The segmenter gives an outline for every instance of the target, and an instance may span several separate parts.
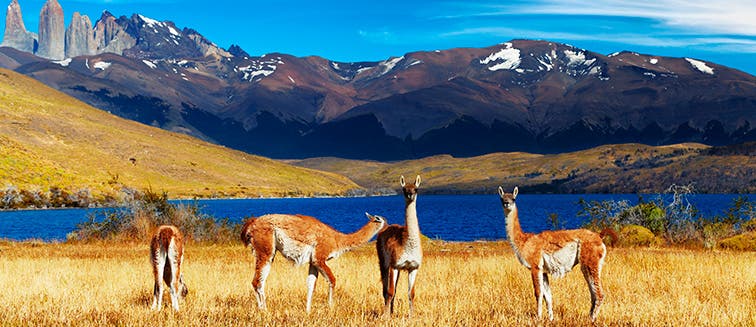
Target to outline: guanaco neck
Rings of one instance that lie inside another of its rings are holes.
[[[408,239],[412,242],[414,241],[419,247],[420,241],[420,232],[416,208],[416,199],[406,202],[405,219],[405,223],[407,230],[408,235]]]
[[[349,234],[345,234],[337,233],[337,240],[336,244],[340,245],[338,250],[343,250],[350,249],[357,246],[364,244],[370,241],[378,232],[383,225],[381,224],[370,221],[365,225],[358,230]]]
[[[514,204],[512,204],[511,208],[505,208],[504,210],[506,217],[506,227],[507,237],[509,241],[515,252],[519,254],[520,250],[519,250],[527,239],[527,235],[522,231],[519,221],[517,206]]]

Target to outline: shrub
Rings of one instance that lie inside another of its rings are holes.
[[[22,201],[21,195],[17,187],[12,185],[7,185],[6,187],[0,190],[0,208],[5,209],[14,209],[19,207]]]
[[[712,223],[706,223],[702,226],[703,244],[705,248],[710,249],[714,248],[719,240],[734,235],[734,228],[732,224],[723,222],[714,222]]]
[[[718,242],[718,246],[724,249],[739,250],[752,251],[756,251],[756,232],[750,232],[742,234],[736,235],[722,240]]]
[[[620,230],[619,235],[619,241],[620,245],[627,246],[648,246],[652,245],[656,243],[655,235],[648,229],[642,226],[636,225],[626,225]]]
[[[196,202],[188,204],[170,204],[167,192],[157,193],[149,189],[143,192],[136,192],[129,194],[132,198],[124,207],[96,212],[90,215],[87,221],[77,226],[77,230],[69,235],[68,239],[72,241],[113,240],[132,240],[145,241],[151,237],[151,233],[157,226],[169,224],[177,226],[187,238],[200,242],[232,242],[236,240],[241,228],[241,224],[231,224],[227,218],[217,222],[214,218],[199,212],[199,208]]]
[[[592,201],[588,202],[581,198],[578,203],[581,207],[577,214],[578,217],[587,217],[591,220],[584,226],[587,228],[593,230],[601,230],[607,228],[611,228],[617,230],[621,228],[620,213],[624,212],[630,207],[628,201],[623,200],[621,201],[608,200],[602,201]]]
[[[651,202],[647,203],[641,203],[635,206],[629,208],[620,213],[619,221],[623,224],[633,224],[642,226],[648,229],[655,235],[663,235],[666,229],[667,221],[665,211],[655,203]]]

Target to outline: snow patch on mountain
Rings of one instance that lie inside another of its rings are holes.
[[[375,67],[363,67],[358,69],[356,74],[358,75],[365,71],[369,70]]]
[[[708,66],[704,62],[689,58],[685,58],[685,60],[689,62],[692,66],[701,72],[704,73],[712,75],[714,74],[714,69]]]
[[[412,60],[408,65],[407,63],[407,67],[410,67],[418,64],[422,64],[425,63],[421,60],[416,59],[412,59]]]
[[[172,27],[171,26],[167,26],[167,27],[169,31],[173,36],[180,37],[181,34],[176,30]]]
[[[142,60],[143,63],[153,69],[154,69],[158,66],[156,64],[151,61],[147,60]]]
[[[587,60],[584,52],[580,51],[564,50],[565,55],[569,61],[567,64],[569,66],[576,66],[581,65],[588,66],[594,63],[596,60],[595,58]]]
[[[543,66],[539,67],[539,71],[541,71],[545,69],[546,71],[550,71],[553,69],[554,65],[552,60],[552,56],[544,55],[544,56],[537,58],[538,62]]]
[[[491,54],[487,57],[478,62],[483,65],[487,65],[490,63],[500,62],[488,67],[489,71],[495,71],[504,69],[509,70],[516,69],[521,64],[520,50],[512,47],[512,43],[508,42],[504,44],[505,48]]]
[[[163,23],[158,21],[154,19],[149,18],[140,14],[137,16],[148,26],[154,28],[157,26],[162,27],[164,26]]]
[[[110,67],[112,63],[108,62],[100,61],[101,62],[97,62],[92,66],[96,69],[99,69],[104,70]]]
[[[62,67],[66,67],[71,63],[72,59],[70,58],[65,58],[67,59],[57,61],[53,61],[53,63],[61,65]]]
[[[244,73],[242,79],[249,82],[255,81],[255,78],[261,77],[265,77],[269,76],[275,72],[278,66],[284,64],[280,57],[277,57],[264,60],[262,56],[259,60],[251,60],[249,65],[241,67],[237,66],[234,69],[234,71]]]
[[[395,66],[401,61],[405,59],[405,58],[406,57],[402,56],[400,57],[394,58],[381,62],[380,65],[384,67],[383,71],[382,71],[381,75],[383,75],[389,72],[394,69]]]

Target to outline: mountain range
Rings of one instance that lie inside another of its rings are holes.
[[[533,40],[514,40],[484,48],[464,48],[414,52],[376,62],[338,62],[315,56],[299,57],[277,53],[253,57],[236,45],[223,50],[196,31],[139,15],[116,17],[105,11],[92,28],[84,22],[68,29],[73,39],[90,40],[90,30],[96,46],[86,46],[86,54],[55,60],[41,58],[20,47],[0,47],[0,66],[25,74],[89,104],[119,116],[248,152],[275,158],[301,158],[325,156],[360,159],[395,160],[446,154],[465,157],[497,152],[562,153],[608,144],[633,142],[652,145],[697,142],[709,145],[727,145],[756,140],[756,77],[734,69],[694,58],[674,58],[626,52],[605,55],[554,42]]]

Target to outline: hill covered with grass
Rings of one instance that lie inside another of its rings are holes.
[[[60,191],[89,193],[95,198],[113,196],[124,188],[141,189],[148,188],[169,193],[171,197],[236,197],[342,195],[359,187],[347,178],[337,174],[298,167],[205,142],[185,135],[166,131],[121,118],[104,111],[96,109],[30,78],[5,69],[0,69],[0,187],[5,191],[31,191],[32,195]]]
[[[345,160],[331,157],[289,161],[296,165],[343,174],[362,186],[375,190],[398,189],[398,175],[413,176],[419,173],[423,178],[423,186],[426,192],[439,193],[494,193],[497,186],[502,185],[508,188],[517,185],[529,192],[578,193],[660,193],[673,184],[693,184],[697,193],[756,193],[756,143],[752,142],[733,146],[715,147],[692,143],[663,146],[652,146],[637,144],[606,145],[586,150],[560,154],[497,153],[467,158],[457,158],[447,155],[434,156],[420,159],[386,163],[373,161]]]

